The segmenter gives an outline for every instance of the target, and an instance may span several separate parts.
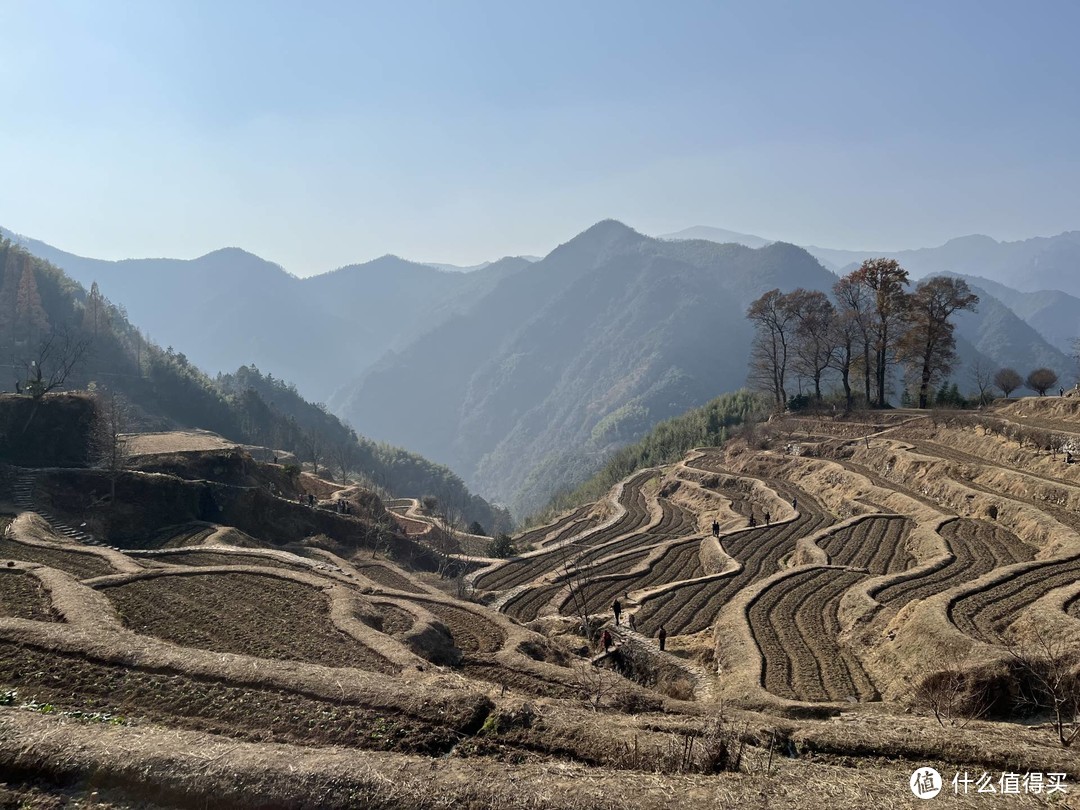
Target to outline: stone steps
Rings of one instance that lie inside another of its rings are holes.
[[[91,534],[63,523],[50,513],[34,507],[33,493],[36,486],[36,476],[32,473],[21,473],[13,486],[13,497],[15,505],[22,510],[34,512],[47,521],[53,530],[60,535],[70,540],[86,545],[101,545]]]

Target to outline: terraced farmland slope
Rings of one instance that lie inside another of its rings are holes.
[[[583,505],[513,539],[522,554],[506,561],[446,554],[411,498],[387,504],[401,520],[395,539],[349,544],[303,528],[302,520],[320,513],[297,505],[295,542],[273,544],[226,526],[195,522],[152,528],[141,549],[90,548],[25,512],[0,536],[0,693],[11,706],[0,706],[0,769],[36,774],[20,791],[54,792],[78,779],[130,801],[125,766],[143,773],[198,773],[184,795],[188,805],[294,806],[318,784],[319,806],[348,807],[394,797],[393,806],[429,807],[434,800],[478,807],[665,807],[676,794],[685,806],[906,806],[911,762],[932,763],[942,771],[1055,771],[1080,779],[1080,758],[1057,743],[1047,716],[1028,704],[1035,691],[1010,656],[1026,633],[1041,632],[1080,655],[1080,468],[1015,429],[1080,433],[1080,400],[1000,405],[989,415],[939,417],[908,411],[831,419],[814,417],[775,419],[754,440],[691,452],[681,463],[634,473],[598,503]],[[992,705],[971,704],[982,719],[937,723],[919,686],[958,667],[969,702],[993,694]],[[720,739],[745,756],[729,776],[701,773]],[[404,568],[397,543],[429,544],[437,566]],[[230,787],[238,777],[265,786],[246,797]],[[1039,797],[1016,796],[1015,806],[1041,806]],[[699,530],[721,516],[720,536]],[[772,777],[763,788],[759,775],[772,759]],[[603,630],[612,635],[610,650],[597,644]],[[983,806],[956,795],[955,807]]]

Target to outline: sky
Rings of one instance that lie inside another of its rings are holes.
[[[98,258],[195,257],[225,246],[242,247],[303,276],[393,253],[415,260],[470,264],[514,254],[543,255],[600,219],[615,218],[652,235],[704,224],[802,244],[880,250],[933,245],[973,232],[1010,240],[1080,229],[1080,107],[1078,103],[1080,3],[911,0],[900,2],[771,2],[500,1],[272,2],[1,0],[0,226],[78,254]]]

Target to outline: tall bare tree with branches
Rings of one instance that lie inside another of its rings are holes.
[[[786,295],[786,304],[793,314],[795,323],[794,360],[794,369],[800,375],[811,380],[814,387],[814,397],[817,402],[822,400],[821,382],[826,371],[832,364],[837,349],[833,327],[836,310],[824,293],[799,288]]]
[[[763,294],[751,304],[747,316],[754,324],[756,332],[751,349],[749,378],[752,385],[772,394],[776,410],[781,411],[785,408],[787,401],[786,381],[796,323],[794,314],[785,296],[777,288]]]
[[[107,472],[110,484],[110,512],[114,507],[116,500],[116,485],[120,476],[130,463],[131,457],[131,449],[128,435],[131,431],[132,421],[131,408],[124,399],[111,390],[98,390],[95,394],[95,422],[92,434],[92,454],[101,468]]]
[[[872,305],[870,311],[869,336],[872,349],[876,407],[883,407],[887,405],[889,369],[896,361],[896,346],[908,314],[908,294],[904,288],[909,284],[908,274],[895,259],[878,258],[865,260],[860,267],[845,277],[850,283],[866,286]]]
[[[40,343],[35,355],[24,359],[22,363],[25,370],[25,391],[37,400],[46,394],[63,386],[74,371],[86,358],[90,349],[90,338],[80,337],[65,325],[52,330]]]
[[[837,281],[833,288],[838,312],[834,325],[837,335],[838,350],[835,356],[834,365],[840,373],[848,408],[852,408],[853,400],[850,384],[850,374],[856,365],[860,366],[863,374],[863,387],[866,406],[871,405],[871,388],[870,379],[872,371],[871,354],[872,349],[871,330],[873,302],[869,287],[849,274]]]

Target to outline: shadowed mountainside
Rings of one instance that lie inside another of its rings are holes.
[[[745,357],[751,334],[744,310],[758,294],[773,287],[830,287],[834,277],[801,249],[779,243],[757,250],[702,241],[666,242],[646,237],[619,223],[608,221],[595,225],[523,272],[503,280],[466,315],[451,318],[398,355],[388,356],[332,402],[336,411],[369,433],[393,441],[403,434],[430,456],[454,464],[479,487],[523,514],[542,505],[555,487],[581,482],[616,448],[637,438],[656,422],[712,399],[716,391],[738,388],[745,379]]]

